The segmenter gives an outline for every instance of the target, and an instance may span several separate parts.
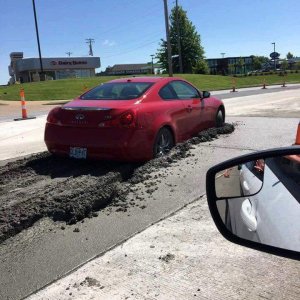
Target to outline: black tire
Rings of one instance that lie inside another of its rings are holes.
[[[224,113],[222,109],[218,109],[217,114],[216,112],[215,125],[216,127],[220,127],[224,126],[224,124],[225,118]]]
[[[153,157],[155,158],[160,157],[165,155],[173,148],[175,144],[173,135],[171,131],[168,128],[164,127],[160,129],[155,139],[153,149]]]

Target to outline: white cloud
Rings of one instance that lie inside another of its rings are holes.
[[[106,40],[101,44],[104,46],[106,46],[111,47],[116,45],[116,43],[114,41]]]

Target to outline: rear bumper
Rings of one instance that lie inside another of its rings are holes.
[[[145,129],[109,128],[81,128],[55,125],[55,124],[46,123],[44,140],[49,151],[50,152],[57,155],[69,156],[70,147],[78,147],[87,148],[87,158],[92,159],[124,161],[129,161],[134,162],[145,161],[151,159],[153,155],[153,145],[154,137]]]

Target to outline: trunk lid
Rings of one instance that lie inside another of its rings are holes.
[[[138,99],[130,100],[84,100],[76,99],[62,106],[59,115],[59,119],[62,126],[81,127],[93,128],[102,127],[98,125],[107,121],[113,120],[117,118],[125,112],[131,109],[133,105]]]

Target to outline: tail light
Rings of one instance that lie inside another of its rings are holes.
[[[99,125],[99,127],[118,127],[129,128],[133,128],[137,126],[137,120],[135,112],[131,111],[128,111],[114,118],[114,119],[102,122]]]
[[[60,107],[55,107],[57,108],[53,108],[49,113],[47,117],[47,122],[53,124],[58,124],[60,123],[59,116]]]
[[[121,115],[120,120],[120,124],[123,126],[129,126],[133,125],[134,121],[135,121],[135,117],[133,113],[134,112],[126,112],[125,114]]]

